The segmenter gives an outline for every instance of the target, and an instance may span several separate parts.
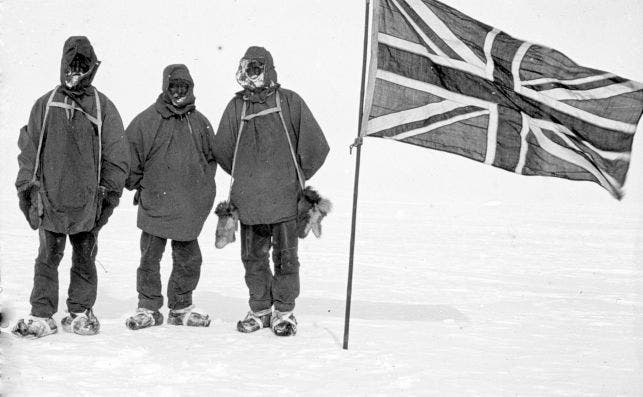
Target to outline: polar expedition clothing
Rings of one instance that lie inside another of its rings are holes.
[[[37,158],[42,126],[44,126],[37,178],[36,182],[40,185],[39,194],[42,201],[42,212],[41,227],[52,232],[71,234],[89,231],[94,228],[100,206],[99,199],[101,186],[118,197],[122,191],[129,167],[129,152],[120,115],[113,104],[106,96],[95,89],[89,80],[84,82],[86,86],[73,91],[62,85],[38,99],[32,109],[27,127],[21,130],[19,141],[20,153],[18,157],[19,169],[16,184],[19,192],[25,191],[31,182]],[[66,41],[61,68],[70,63],[77,54],[91,56],[95,72],[98,62],[89,41],[84,37],[71,37]],[[61,81],[65,73],[61,70]],[[99,123],[101,136],[99,141],[99,127]],[[96,180],[100,172],[100,181]],[[94,119],[100,115],[100,120]]]
[[[191,241],[197,238],[214,203],[216,163],[214,159],[213,146],[214,133],[210,124],[205,116],[195,109],[192,79],[185,65],[170,65],[164,69],[162,92],[155,103],[134,118],[127,128],[126,133],[131,149],[131,171],[126,183],[128,189],[137,191],[136,196],[139,208],[137,224],[140,229],[155,236],[181,241]],[[170,78],[189,82],[190,86],[184,106],[180,107],[173,105],[169,93]]]
[[[95,263],[98,230],[104,225],[118,203],[129,168],[129,150],[118,111],[110,100],[90,85],[100,64],[87,37],[77,36],[68,38],[64,45],[60,73],[61,85],[39,98],[32,109],[27,126],[22,128],[19,139],[19,170],[16,183],[21,208],[33,228],[39,228],[40,247],[35,266],[34,283],[31,295],[31,314],[36,318],[49,319],[58,309],[58,267],[64,252],[65,243],[68,235],[73,249],[71,273],[67,307],[70,313],[84,313],[92,308],[96,300],[97,281]]]
[[[256,318],[260,318],[273,307],[280,312],[291,312],[295,306],[295,300],[299,293],[299,268],[296,225],[297,203],[301,190],[284,125],[292,143],[295,156],[305,179],[311,178],[323,164],[328,153],[329,148],[323,133],[308,107],[298,93],[279,87],[271,53],[261,47],[250,47],[240,62],[236,78],[245,90],[236,94],[227,106],[221,119],[215,138],[215,156],[217,161],[226,172],[234,174],[230,202],[238,209],[241,226],[241,255],[245,270],[245,278],[249,291],[249,305]],[[237,328],[242,332],[261,328],[261,324],[244,324],[242,320]],[[273,249],[274,274],[270,271],[269,249]],[[234,169],[232,168],[237,140],[238,144]]]
[[[163,304],[160,273],[160,261],[168,239],[172,240],[173,268],[168,285],[168,304],[170,309],[178,311],[192,306],[192,293],[198,283],[202,258],[197,238],[214,203],[216,163],[214,157],[214,134],[208,119],[195,109],[194,84],[186,65],[168,65],[163,72],[162,91],[156,102],[137,116],[127,128],[126,133],[131,148],[132,166],[125,186],[131,190],[136,190],[135,201],[138,205],[138,227],[142,230],[141,241],[141,259],[137,274],[138,308],[156,313]],[[127,323],[131,329],[141,328],[134,315]]]
[[[272,224],[294,219],[297,212],[297,201],[300,190],[294,165],[280,116],[276,113],[253,117],[252,116],[276,106],[276,90],[280,93],[281,107],[300,166],[306,179],[311,178],[321,167],[329,150],[328,145],[322,131],[311,112],[301,97],[294,92],[280,87],[275,80],[274,85],[264,88],[261,93],[241,91],[228,104],[221,119],[215,138],[215,154],[218,162],[227,173],[231,172],[234,151],[241,121],[241,112],[245,101],[246,107],[246,118],[240,138],[231,196],[231,202],[238,208],[240,220],[245,225]],[[271,68],[272,58],[269,52],[260,47],[251,47],[244,58],[254,56],[266,60]]]

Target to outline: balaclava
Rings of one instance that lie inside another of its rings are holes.
[[[61,63],[60,74],[61,90],[71,98],[76,100],[87,94],[91,95],[92,91],[89,89],[100,64],[92,46],[87,38],[83,36],[72,36],[67,39],[64,45]]]
[[[195,109],[195,98],[193,92],[194,84],[188,69],[184,64],[174,64],[166,67],[163,72],[163,77],[162,92],[157,99],[156,106],[157,110],[165,119],[174,116],[181,116]]]
[[[279,85],[277,81],[277,74],[274,66],[273,59],[269,51],[262,47],[253,46],[248,48],[244,56],[240,61],[236,76],[237,81],[244,89],[243,94],[244,98],[256,102],[264,102],[266,97],[273,93]]]

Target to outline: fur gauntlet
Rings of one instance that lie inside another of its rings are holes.
[[[215,239],[215,247],[220,249],[224,247],[228,244],[235,241],[235,233],[238,229],[238,224],[239,216],[237,208],[227,200],[219,203],[216,208],[215,213],[218,217]]]
[[[321,220],[332,211],[332,203],[327,199],[320,196],[319,193],[309,186],[303,190],[303,191],[298,201],[297,222],[297,233],[299,238],[305,238],[311,230],[318,239],[322,233]]]

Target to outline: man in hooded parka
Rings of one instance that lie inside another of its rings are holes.
[[[163,316],[159,311],[163,304],[160,270],[160,262],[167,240],[171,239],[173,267],[167,287],[167,294],[169,310],[168,323],[173,325],[208,326],[211,318],[205,313],[192,305],[192,294],[199,281],[202,258],[197,238],[214,203],[216,163],[213,152],[214,132],[207,118],[195,108],[194,83],[187,67],[180,64],[166,66],[163,72],[162,91],[155,103],[138,115],[125,130],[130,144],[132,161],[131,170],[126,183],[127,189],[136,190],[135,203],[139,206],[137,225],[142,231],[140,242],[141,258],[137,274],[138,308],[135,314],[126,320],[126,326],[133,330],[163,324]]]
[[[35,265],[33,289],[31,295],[31,317],[19,320],[12,332],[18,336],[39,337],[57,332],[57,326],[52,317],[58,307],[58,266],[62,258],[68,235],[73,249],[67,304],[68,314],[62,321],[63,330],[85,335],[96,334],[99,330],[99,323],[92,310],[97,295],[97,276],[95,264],[98,232],[106,223],[119,201],[129,168],[129,151],[120,116],[113,103],[91,84],[100,64],[88,39],[82,36],[69,37],[64,45],[60,73],[60,85],[37,100],[31,111],[28,125],[21,129],[19,140],[19,170],[16,182],[20,207],[33,229],[38,229],[40,245]]]
[[[271,53],[261,47],[250,47],[241,60],[236,77],[243,90],[235,95],[226,107],[215,137],[215,155],[222,168],[232,176],[231,205],[237,208],[241,225],[241,256],[245,269],[245,279],[249,292],[250,310],[244,319],[238,322],[237,329],[241,332],[253,332],[265,327],[270,327],[277,336],[295,335],[297,323],[293,312],[300,288],[299,275],[297,219],[297,203],[301,193],[301,182],[297,175],[297,166],[306,180],[312,177],[325,161],[329,148],[322,131],[303,99],[295,92],[279,87]],[[269,257],[271,247],[274,266],[274,275],[270,268]]]

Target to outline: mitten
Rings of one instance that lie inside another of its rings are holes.
[[[238,222],[239,216],[238,211],[234,205],[228,201],[223,201],[216,206],[215,213],[218,217],[215,239],[215,248],[223,248],[228,244],[235,241],[235,232],[238,228]]]
[[[39,193],[40,185],[37,181],[33,182],[29,182],[22,185],[18,190],[19,206],[26,218],[30,226],[33,230],[37,230],[40,226],[43,214],[42,201]]]
[[[97,210],[97,215],[95,225],[91,232],[98,232],[107,223],[109,218],[113,213],[114,209],[118,206],[120,200],[119,193],[115,191],[108,191],[104,186],[99,186],[98,194],[98,200],[99,204]]]
[[[332,205],[330,201],[320,196],[319,193],[309,186],[304,189],[298,202],[297,223],[297,233],[299,238],[305,238],[312,229],[316,237],[321,237],[321,221],[332,209]]]
[[[18,188],[19,208],[24,215],[28,223],[30,219],[29,215],[30,201],[31,201],[30,197],[30,193],[29,184],[27,183]]]

